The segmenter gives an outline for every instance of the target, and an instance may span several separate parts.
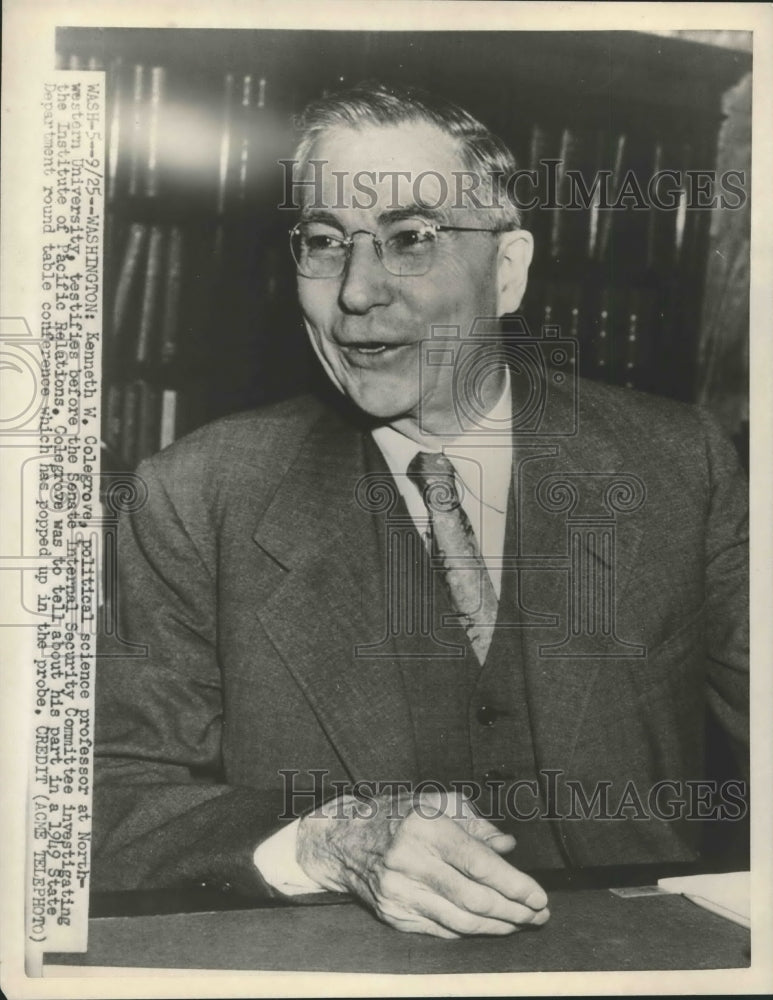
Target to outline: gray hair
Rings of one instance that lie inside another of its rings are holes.
[[[301,175],[312,157],[315,144],[325,132],[339,128],[360,129],[371,126],[392,126],[418,122],[425,122],[435,126],[457,141],[459,157],[463,168],[479,177],[489,203],[482,210],[494,213],[495,223],[502,230],[519,228],[521,220],[517,205],[505,193],[508,179],[518,170],[514,156],[504,141],[473,116],[455,103],[417,88],[391,85],[368,81],[311,102],[294,121],[300,136],[295,152],[295,161]]]

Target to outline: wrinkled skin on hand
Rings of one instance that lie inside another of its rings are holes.
[[[335,799],[300,821],[296,857],[306,872],[326,889],[353,894],[369,906],[382,921],[399,930],[452,938],[468,935],[508,935],[525,926],[540,926],[549,919],[546,894],[531,877],[509,864],[501,855],[513,850],[516,840],[477,815],[468,801],[456,794],[442,795],[434,791],[415,796],[378,796],[364,801],[348,796]]]

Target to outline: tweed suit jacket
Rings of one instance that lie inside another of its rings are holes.
[[[148,501],[122,522],[119,535],[118,637],[98,660],[93,887],[99,889],[220,883],[250,894],[271,893],[251,862],[255,846],[287,819],[288,772],[301,790],[314,772],[342,781],[415,778],[418,767],[398,658],[362,659],[352,650],[385,634],[385,591],[377,518],[354,499],[357,485],[368,470],[369,431],[350,416],[310,396],[216,421],[141,465]],[[576,413],[569,395],[554,394],[537,433],[514,439],[515,551],[509,553],[519,568],[520,646],[535,760],[541,771],[569,775],[590,792],[599,781],[634,785],[642,795],[660,781],[684,782],[704,775],[705,714],[712,713],[743,757],[748,738],[746,483],[731,447],[701,409],[583,381]],[[571,517],[598,516],[601,502],[592,490],[620,474],[628,477],[616,507],[614,548],[597,546],[583,565],[613,571],[615,632],[621,643],[609,652],[579,635],[571,656],[550,654],[568,633]],[[554,823],[567,864],[678,860],[692,856],[689,824],[625,819],[605,823],[593,817]],[[591,507],[566,507],[560,482],[575,484]],[[576,434],[555,435],[574,421]],[[633,482],[639,497],[625,500]]]

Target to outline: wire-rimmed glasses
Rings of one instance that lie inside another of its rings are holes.
[[[347,236],[330,223],[312,220],[300,222],[290,230],[290,247],[299,273],[306,278],[338,278],[345,272],[354,244],[354,237],[360,234],[371,236],[380,261],[387,271],[396,276],[421,276],[429,271],[435,259],[439,234],[447,232],[473,232],[500,233],[503,229],[462,226],[450,226],[413,219],[394,221],[378,228],[377,232],[361,229],[354,231]]]

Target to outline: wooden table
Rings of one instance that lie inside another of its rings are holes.
[[[183,894],[113,894],[94,901],[89,928],[89,948],[86,955],[47,955],[46,964],[224,969],[239,970],[404,973],[466,973],[475,972],[694,969],[745,968],[750,964],[750,936],[747,930],[705,910],[679,896],[660,893],[623,898],[608,888],[567,884],[550,891],[551,920],[542,928],[523,931],[507,938],[473,938],[449,941],[402,933],[380,923],[358,905],[342,897],[327,896],[311,905],[266,904],[257,907],[248,900],[197,897],[193,902]],[[209,912],[178,912],[195,907]],[[107,915],[119,911],[136,915]]]

